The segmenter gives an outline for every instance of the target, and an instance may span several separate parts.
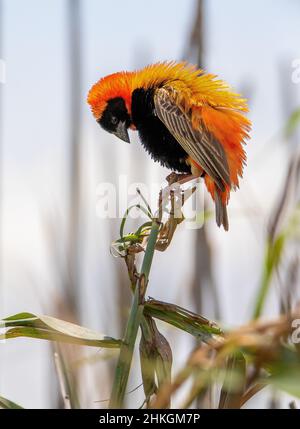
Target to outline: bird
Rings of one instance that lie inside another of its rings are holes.
[[[166,61],[152,64],[135,71],[123,71],[104,76],[92,86],[88,94],[87,101],[96,120],[103,129],[130,144],[128,129],[137,131],[142,144],[153,160],[176,173],[194,178],[202,177],[207,189],[215,204],[216,223],[227,231],[229,227],[227,208],[231,191],[238,188],[246,161],[244,146],[249,138],[251,123],[246,114],[248,110],[247,100],[232,90],[230,86],[216,75],[208,73],[187,62]]]

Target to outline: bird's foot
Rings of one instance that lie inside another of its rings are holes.
[[[180,173],[172,172],[166,177],[166,181],[167,181],[169,186],[170,186],[175,183],[177,183],[191,175],[188,173]]]
[[[184,219],[184,215],[182,209],[184,204],[192,195],[196,191],[196,186],[193,186],[188,189],[181,189],[180,186],[181,185],[199,177],[189,173],[181,174],[173,172],[166,178],[168,186],[160,191],[158,205],[158,210],[156,214],[156,217],[161,226],[156,246],[156,250],[163,251],[168,247],[172,240],[175,231],[177,227]],[[163,223],[162,219],[164,212],[168,214],[167,221]],[[177,185],[179,186],[172,186]]]
[[[197,178],[198,177],[194,175],[189,173],[180,173],[172,172],[166,177],[166,181],[167,181],[169,186],[174,185],[172,184],[177,183],[180,185],[181,185],[190,181]]]

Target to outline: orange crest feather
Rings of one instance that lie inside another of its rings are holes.
[[[127,108],[130,113],[131,109],[132,80],[132,72],[119,72],[107,76],[101,79],[95,84],[94,84],[89,92],[87,100],[96,119],[99,119],[106,107],[108,100],[119,97],[122,97],[124,100]]]

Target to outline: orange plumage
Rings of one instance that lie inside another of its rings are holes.
[[[239,186],[239,179],[242,175],[246,157],[243,144],[248,137],[251,123],[243,114],[248,111],[246,100],[232,91],[227,84],[212,74],[208,74],[185,63],[166,62],[152,65],[138,71],[116,73],[99,80],[89,92],[88,101],[97,120],[106,130],[128,141],[125,130],[130,127],[138,130],[143,144],[155,159],[171,169],[199,176],[203,174],[207,189],[216,203],[217,215],[217,223],[228,229],[226,206],[229,200],[230,191]]]

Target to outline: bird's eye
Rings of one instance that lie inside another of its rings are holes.
[[[112,116],[111,118],[111,122],[114,126],[115,125],[118,123],[118,118],[114,116]]]

